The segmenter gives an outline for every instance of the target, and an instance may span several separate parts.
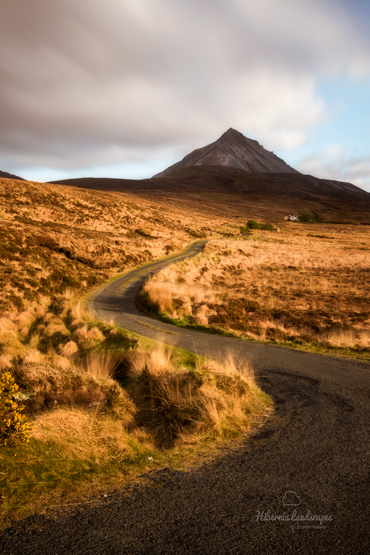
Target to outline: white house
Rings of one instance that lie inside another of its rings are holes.
[[[288,215],[290,216],[285,216],[284,219],[288,221],[299,221],[299,217],[298,216]]]

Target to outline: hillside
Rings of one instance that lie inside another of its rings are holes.
[[[164,210],[159,210],[157,206],[126,195],[88,191],[68,187],[5,179],[0,179],[0,282],[2,290],[0,310],[11,315],[43,302],[52,295],[62,293],[69,288],[83,293],[93,286],[103,282],[113,275],[128,268],[181,249],[203,233],[210,233],[204,220],[192,217],[192,222],[182,213],[181,221]]]
[[[87,178],[63,180],[61,184],[88,189],[131,193],[137,198],[153,200],[174,210],[178,210],[186,206],[195,213],[202,214],[208,218],[222,217],[239,218],[251,217],[272,218],[277,221],[283,220],[284,215],[306,209],[316,213],[321,220],[331,222],[349,222],[370,223],[370,194],[351,184],[319,179],[297,173],[260,173],[248,172],[235,168],[216,166],[195,166],[174,170],[171,176],[140,180],[97,178]]]
[[[24,180],[23,178],[9,173],[8,172],[0,171],[0,178],[6,178],[16,180]]]
[[[210,218],[218,217],[243,218],[252,216],[272,219],[276,222],[283,221],[285,215],[306,210],[313,212],[317,220],[331,222],[370,223],[370,194],[352,184],[331,180],[326,180],[302,174],[289,166],[277,156],[263,148],[258,142],[245,137],[235,129],[229,129],[216,141],[187,155],[183,160],[173,165],[150,179],[137,180],[127,179],[88,178],[62,180],[58,183],[88,189],[123,192],[170,206],[174,210],[178,210],[185,206],[197,213],[201,213]]]

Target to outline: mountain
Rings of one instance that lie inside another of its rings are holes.
[[[181,161],[151,178],[139,180],[96,178],[84,178],[63,180],[55,183],[77,187],[105,191],[117,191],[130,195],[162,203],[170,210],[178,211],[184,205],[191,206],[195,213],[204,213],[211,219],[213,214],[238,218],[253,217],[262,218],[273,217],[277,220],[283,220],[285,215],[297,213],[302,210],[310,210],[318,220],[329,222],[349,222],[370,224],[370,194],[352,184],[305,175],[292,168],[271,152],[267,151],[256,141],[247,138],[234,129],[229,129],[215,142],[188,155]]]
[[[179,213],[183,206],[192,207],[195,213],[204,213],[211,219],[213,215],[235,218],[269,218],[274,212],[274,218],[282,220],[287,214],[296,214],[302,210],[309,210],[316,214],[322,221],[333,222],[343,222],[370,223],[370,194],[351,184],[324,180],[298,173],[261,173],[249,172],[235,168],[216,166],[194,166],[178,169],[169,176],[139,180],[114,179],[110,178],[82,178],[63,180],[55,183],[93,190],[119,192],[165,205],[169,211]],[[149,221],[152,216],[148,214]]]
[[[170,176],[173,172],[182,168],[194,166],[221,166],[235,168],[256,173],[299,173],[270,151],[268,151],[255,140],[247,138],[239,132],[231,128],[216,141],[202,148],[195,150],[186,156],[180,161],[154,176],[155,178],[159,177]]]
[[[0,178],[5,178],[17,180],[21,180],[23,181],[25,180],[21,177],[11,174],[7,172],[0,171]]]

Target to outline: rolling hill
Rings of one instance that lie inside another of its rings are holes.
[[[25,180],[21,177],[11,174],[7,172],[0,171],[0,178],[6,178],[15,180],[19,180],[23,181]]]

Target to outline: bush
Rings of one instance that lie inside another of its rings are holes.
[[[309,211],[305,210],[304,210],[300,212],[299,213],[298,215],[300,222],[305,223],[310,223],[311,219],[311,215]]]
[[[10,372],[4,372],[0,377],[0,445],[7,445],[18,439],[19,440],[25,442],[29,442],[29,425],[25,417],[21,412],[23,409],[14,398],[17,394],[19,390],[18,386],[15,382]]]
[[[261,230],[265,230],[274,231],[274,226],[270,223],[264,223],[266,224],[262,224],[260,227]]]
[[[249,229],[260,229],[260,226],[255,220],[251,219],[247,221],[247,224],[246,224]]]

